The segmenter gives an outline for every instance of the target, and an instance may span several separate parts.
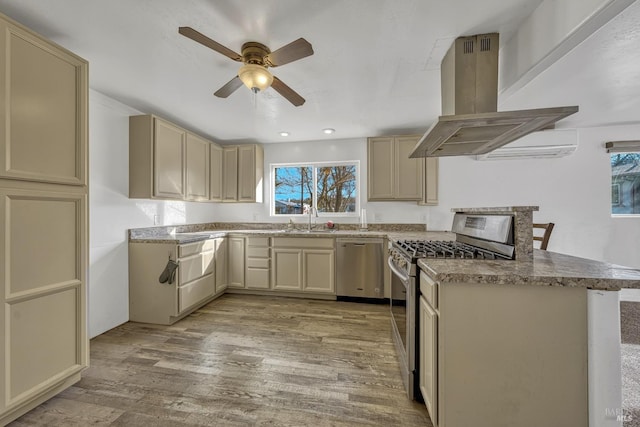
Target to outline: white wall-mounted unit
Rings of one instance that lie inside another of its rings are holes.
[[[567,156],[573,153],[578,148],[577,139],[577,130],[549,130],[536,132],[526,136],[517,141],[488,153],[474,156],[476,160],[504,160],[540,158],[555,158]]]

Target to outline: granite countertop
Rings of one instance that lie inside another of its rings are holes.
[[[498,284],[502,285],[521,284],[541,286],[564,286],[616,291],[625,288],[640,288],[640,270],[632,268],[572,256],[553,252],[534,249],[533,261],[526,262],[522,261],[457,259],[420,259],[417,265],[433,279],[443,284],[450,283],[459,283]]]
[[[133,243],[164,243],[183,244],[232,235],[265,236],[272,237],[315,237],[338,238],[387,238],[390,240],[452,240],[456,237],[453,233],[441,231],[422,232],[416,231],[370,231],[344,230],[330,231],[326,230],[309,232],[305,230],[258,230],[252,229],[242,230],[234,229],[232,230],[216,230],[191,232],[159,233],[152,235],[139,236],[130,238],[129,241]]]

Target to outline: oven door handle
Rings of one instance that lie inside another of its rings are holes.
[[[397,268],[393,262],[392,258],[390,256],[388,259],[388,263],[389,267],[393,273],[394,274],[400,278],[401,280],[405,285],[406,286],[410,279],[409,275]]]

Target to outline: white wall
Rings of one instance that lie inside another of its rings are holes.
[[[132,228],[149,227],[154,226],[154,215],[157,215],[157,225],[164,225],[209,222],[213,221],[214,204],[139,200],[128,198],[128,116],[141,113],[98,92],[91,90],[90,95],[90,242],[89,303],[89,335],[94,337],[128,320],[128,258],[127,229]]]
[[[220,204],[216,206],[216,221],[287,222],[288,218],[270,217],[270,207],[268,202],[271,189],[270,165],[274,163],[315,162],[356,160],[360,162],[360,181],[361,207],[367,210],[367,219],[369,223],[426,223],[427,217],[427,211],[415,202],[380,202],[370,203],[366,202],[367,186],[367,156],[366,138],[330,140],[323,140],[307,142],[295,142],[272,144],[264,144],[265,167],[264,180],[264,200],[268,203],[259,204]],[[352,223],[358,223],[358,217],[347,218],[343,217],[328,218],[337,222]],[[304,219],[296,219],[295,222],[304,222]]]
[[[564,158],[490,161],[477,161],[467,157],[442,158],[440,165],[440,206],[430,208],[430,228],[442,228],[451,223],[450,207],[522,205],[539,205],[541,210],[533,215],[536,222],[552,222],[556,223],[548,249],[553,251],[640,268],[640,218],[612,218],[610,212],[610,158],[603,146],[605,141],[635,139],[640,132],[640,126],[620,126],[582,129],[578,131],[579,147],[573,155]]]

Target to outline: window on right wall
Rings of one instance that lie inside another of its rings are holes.
[[[640,152],[610,152],[611,170],[611,211],[612,215],[640,215]]]

